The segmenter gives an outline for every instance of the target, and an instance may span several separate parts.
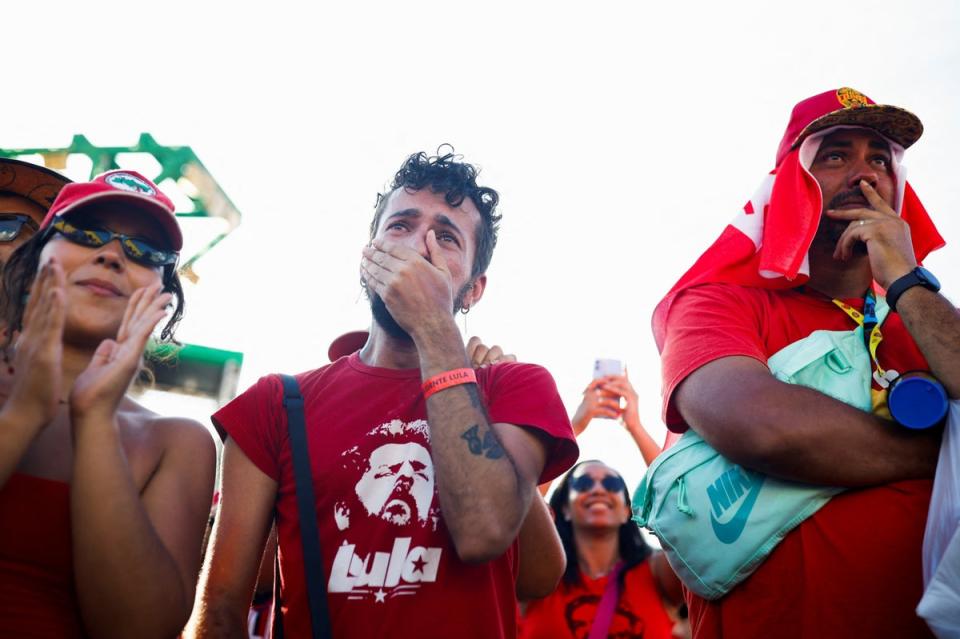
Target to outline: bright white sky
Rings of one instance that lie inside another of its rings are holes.
[[[648,324],[654,304],[740,209],[768,170],[793,103],[827,89],[850,85],[876,100],[909,108],[922,118],[927,133],[905,157],[914,187],[950,244],[926,262],[955,300],[960,300],[960,204],[956,173],[960,136],[960,3],[947,1],[844,3],[833,0],[792,3],[789,12],[770,2],[653,3],[631,2],[268,2],[177,2],[154,3],[6,3],[0,15],[3,49],[0,147],[63,146],[78,132],[100,145],[132,145],[141,131],[151,132],[162,144],[191,146],[243,213],[242,226],[196,266],[201,282],[190,290],[181,340],[245,353],[241,389],[268,372],[301,370],[325,364],[327,344],[339,333],[368,325],[368,306],[359,293],[358,266],[376,196],[407,154],[448,142],[483,169],[482,182],[500,190],[504,220],[484,299],[467,318],[467,330],[550,369],[571,412],[598,356],[624,359],[641,397],[641,417],[659,442],[665,432],[659,417],[659,365]],[[606,459],[634,486],[644,467],[625,432],[614,422],[597,421],[580,442],[585,456]],[[186,401],[166,410],[203,416]]]

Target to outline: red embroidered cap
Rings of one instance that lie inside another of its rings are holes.
[[[799,102],[793,109],[788,125],[778,149],[776,161],[778,167],[790,150],[797,147],[811,134],[829,127],[840,125],[862,126],[873,129],[906,149],[919,139],[923,131],[923,125],[917,116],[901,108],[888,105],[879,105],[863,94],[851,88],[845,87],[822,93]]]
[[[63,216],[89,204],[105,202],[120,202],[136,208],[149,215],[158,222],[165,232],[173,250],[179,251],[183,244],[183,237],[174,213],[175,207],[171,200],[150,180],[134,171],[121,169],[106,172],[87,182],[72,183],[65,186],[54,201],[40,227],[42,229],[52,224],[54,216]]]

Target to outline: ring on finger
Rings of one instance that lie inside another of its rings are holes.
[[[865,225],[865,220],[861,219],[858,222],[858,226],[862,226]]]

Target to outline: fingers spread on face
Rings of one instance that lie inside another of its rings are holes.
[[[406,261],[418,258],[422,258],[418,252],[406,246],[384,238],[376,238],[367,249],[371,249],[375,252],[379,252],[400,261]]]
[[[368,246],[363,248],[363,259],[389,272],[395,272],[402,268],[405,260],[395,256],[389,252],[375,246]]]
[[[387,269],[373,261],[365,257],[361,264],[361,267],[364,273],[365,273],[377,281],[385,284],[389,282],[395,273]]]
[[[364,260],[361,264],[361,276],[367,287],[381,297],[384,297],[386,290],[386,281],[378,277],[376,273],[370,271],[375,265],[371,262]],[[378,269],[378,272],[383,276],[383,271]]]

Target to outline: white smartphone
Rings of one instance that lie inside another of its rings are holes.
[[[593,378],[596,379],[610,375],[623,375],[623,365],[622,361],[615,359],[609,359],[597,358],[595,361],[593,373]]]

